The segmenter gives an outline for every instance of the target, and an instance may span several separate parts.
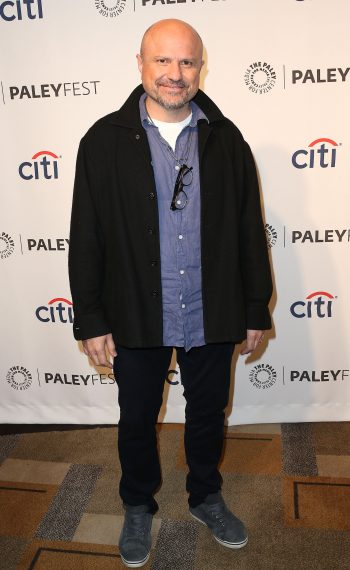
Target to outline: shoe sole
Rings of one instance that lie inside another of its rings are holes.
[[[248,541],[248,537],[244,540],[242,542],[236,543],[230,543],[222,540],[218,538],[212,533],[212,535],[217,542],[222,545],[228,548],[235,549],[243,548],[247,543]],[[210,527],[203,521],[197,517],[191,512],[190,511],[191,516],[196,520],[205,526],[210,529]]]
[[[150,553],[148,553],[146,557],[142,560],[134,562],[128,561],[121,555],[121,559],[124,565],[130,568],[137,568],[141,567],[146,564],[149,559],[150,555]]]

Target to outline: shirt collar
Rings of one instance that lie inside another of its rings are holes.
[[[196,127],[199,120],[204,119],[209,123],[209,120],[197,104],[190,100],[190,104],[192,113],[192,117],[190,122],[188,126],[192,127]],[[147,97],[147,93],[143,93],[140,98],[139,102],[140,114],[141,121],[144,127],[145,128],[153,125],[149,120],[146,108],[145,101]]]

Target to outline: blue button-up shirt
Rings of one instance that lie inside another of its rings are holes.
[[[200,190],[197,123],[199,119],[208,119],[195,103],[191,102],[192,118],[189,124],[182,130],[177,139],[174,153],[168,150],[169,145],[160,135],[158,128],[149,119],[145,106],[146,93],[140,97],[140,116],[147,135],[150,147],[158,200],[163,311],[163,345],[182,347],[187,351],[196,346],[205,345],[204,333],[201,270],[200,207]],[[175,157],[180,158],[186,157],[186,165],[193,168],[193,176],[191,184],[185,188],[189,201],[183,209],[172,211],[170,207],[179,167]],[[191,144],[188,150],[189,139]]]

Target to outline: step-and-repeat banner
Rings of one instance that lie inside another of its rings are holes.
[[[247,359],[235,353],[233,365],[232,400],[228,414],[229,423],[324,421],[350,420],[350,293],[350,202],[349,198],[350,162],[349,88],[350,84],[350,4],[345,0],[147,0],[0,0],[0,91],[1,199],[0,222],[1,312],[0,423],[114,423],[118,421],[117,388],[111,371],[93,368],[72,336],[73,311],[67,273],[70,211],[76,154],[79,140],[94,121],[119,107],[140,80],[135,58],[144,29],[159,19],[176,17],[187,21],[199,31],[205,43],[205,63],[201,86],[242,131],[253,150],[261,182],[266,231],[273,267],[276,292],[272,302],[274,326],[258,353]],[[160,421],[183,422],[184,402],[179,371],[174,360],[165,383],[164,404]]]

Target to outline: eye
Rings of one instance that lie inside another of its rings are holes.
[[[182,60],[181,63],[182,66],[187,68],[188,67],[192,67],[193,65],[193,61],[185,59],[186,60]]]
[[[158,63],[161,65],[165,65],[169,63],[167,62],[170,61],[166,58],[157,58],[156,61]]]

